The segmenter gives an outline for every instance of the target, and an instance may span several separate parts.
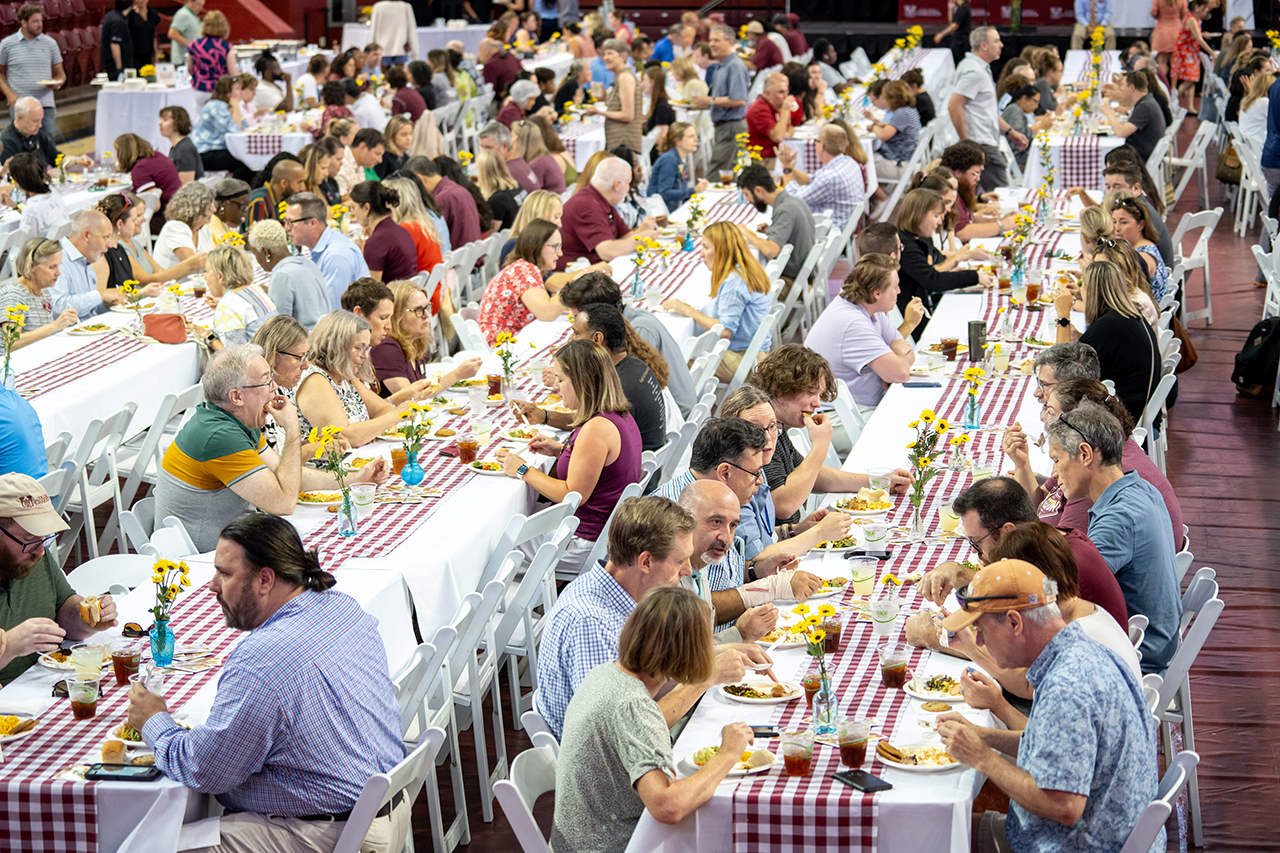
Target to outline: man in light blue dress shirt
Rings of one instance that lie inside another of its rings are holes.
[[[1112,13],[1112,0],[1075,0],[1074,7],[1076,20],[1070,40],[1070,47],[1074,50],[1086,47],[1091,31],[1098,26],[1103,26],[1105,39],[1104,49],[1110,51],[1116,49],[1115,31],[1111,23]]]
[[[69,308],[75,309],[81,320],[105,312],[109,306],[121,302],[122,297],[115,291],[109,291],[105,297],[97,291],[97,278],[90,265],[101,260],[107,248],[113,229],[108,217],[95,210],[87,209],[81,211],[72,219],[72,233],[61,240],[63,259],[60,276],[50,292],[56,315]]]
[[[329,291],[333,309],[339,308],[341,297],[353,280],[369,275],[369,269],[360,250],[349,238],[326,225],[328,207],[320,196],[310,193],[297,193],[289,197],[284,222],[284,226],[294,246],[310,248],[310,258],[319,268]]]

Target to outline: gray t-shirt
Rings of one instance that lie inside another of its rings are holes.
[[[201,34],[201,20],[184,4],[175,14],[169,29],[170,33],[176,32],[188,40],[189,42],[199,38]],[[176,41],[172,41],[172,53],[174,66],[184,66],[186,62],[187,49]]]
[[[994,146],[998,145],[1000,135],[998,105],[995,87],[989,64],[974,54],[968,53],[957,68],[952,90],[967,99],[964,110],[967,138],[978,144]]]
[[[794,281],[811,251],[815,241],[815,225],[812,213],[807,203],[783,190],[779,192],[773,204],[772,218],[766,233],[767,238],[780,246],[793,245],[792,253],[782,271],[783,276]]]
[[[1125,141],[1133,147],[1144,164],[1150,156],[1154,148],[1166,129],[1166,123],[1159,106],[1152,95],[1148,93],[1137,101],[1126,120],[1137,128]]]
[[[623,316],[632,326],[640,337],[658,350],[668,365],[668,382],[667,386],[683,415],[687,417],[697,401],[697,395],[683,350],[663,324],[653,313],[627,304],[623,309]]]
[[[713,99],[719,97],[741,101],[744,105],[737,107],[710,107],[710,116],[713,122],[745,119],[750,87],[750,75],[744,63],[734,52],[721,61],[712,83],[710,94]]]
[[[652,770],[661,770],[674,780],[675,776],[670,734],[661,710],[641,681],[621,671],[613,661],[594,667],[575,692],[566,712],[556,773],[555,812],[550,846],[558,853],[620,853],[625,849],[645,808],[634,783]]]
[[[19,30],[0,41],[0,65],[5,66],[5,76],[10,87],[17,95],[35,97],[45,108],[52,108],[54,104],[53,89],[40,85],[38,81],[52,79],[54,65],[62,63],[63,59],[57,44],[50,36],[42,34],[32,39],[26,39]]]

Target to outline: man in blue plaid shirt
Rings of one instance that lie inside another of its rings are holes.
[[[695,520],[690,514],[668,498],[653,495],[625,500],[617,509],[608,534],[608,561],[596,564],[566,587],[555,606],[540,643],[534,704],[556,737],[560,739],[565,713],[577,687],[595,666],[615,660],[621,629],[641,598],[652,588],[679,586],[681,579],[690,577]],[[769,661],[756,644],[725,644],[716,648],[716,670],[710,683],[701,685],[677,685],[658,700],[669,726],[677,722],[710,686],[742,679],[746,663]]]
[[[333,849],[368,778],[389,771],[405,758],[399,711],[377,622],[351,597],[332,590],[334,576],[322,570],[315,551],[306,552],[293,526],[274,515],[250,514],[235,520],[222,531],[215,557],[215,574],[210,586],[223,610],[228,626],[248,633],[227,658],[208,721],[188,732],[171,718],[164,699],[137,684],[130,690],[128,722],[154,750],[156,765],[168,776],[197,791],[213,794],[227,810],[220,822],[220,844],[211,851],[240,851]],[[361,850],[398,852],[410,822],[411,805],[400,793],[377,815]]]

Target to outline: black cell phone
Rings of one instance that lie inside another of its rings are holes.
[[[159,768],[153,765],[143,766],[95,763],[91,765],[85,776],[86,780],[97,781],[118,781],[141,782],[153,781],[160,778],[162,774]]]
[[[893,785],[878,777],[859,769],[853,769],[835,773],[833,778],[862,792],[869,793],[892,789]]]
[[[780,729],[778,725],[754,725],[750,727],[755,737],[776,738],[780,736]]]
[[[909,388],[941,388],[941,383],[934,381],[918,380],[920,381],[910,381],[902,383],[902,387]]]

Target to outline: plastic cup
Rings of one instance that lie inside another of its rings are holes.
[[[141,684],[147,691],[163,696],[164,674],[152,665],[142,665],[138,673],[130,676],[129,683],[134,684]]]
[[[491,421],[483,420],[477,420],[472,422],[472,434],[481,446],[486,445],[490,442],[493,425]]]
[[[460,463],[465,464],[469,464],[475,461],[479,447],[479,443],[475,437],[470,438],[460,438],[457,443],[458,449],[458,458]]]
[[[891,592],[884,592],[871,602],[871,616],[873,624],[873,633],[879,636],[887,636],[892,633],[900,608],[900,603],[896,594]]]
[[[940,506],[939,511],[939,515],[942,531],[950,533],[956,531],[959,521],[959,516],[954,512],[954,500],[946,500]]]
[[[866,541],[867,552],[884,553],[886,549],[888,534],[888,528],[886,522],[876,521],[864,525],[864,534]]]
[[[865,762],[870,731],[869,725],[864,718],[842,717],[837,722],[837,737],[839,744],[842,764],[847,767],[858,768]]]
[[[941,353],[926,352],[926,362],[927,366],[930,371],[936,370],[942,368],[946,361],[946,357]]]
[[[812,698],[821,689],[821,678],[816,674],[808,674],[803,677],[802,684],[806,693],[806,706],[812,709]]]
[[[360,517],[366,517],[372,513],[377,485],[369,483],[360,483],[350,486],[351,496]]]
[[[90,719],[95,716],[100,692],[100,679],[98,675],[89,676],[77,674],[64,680],[66,685],[74,719]]]
[[[1000,353],[993,356],[993,367],[996,373],[1004,373],[1009,369],[1010,357],[1008,353]]]
[[[811,766],[814,738],[813,732],[809,730],[798,730],[781,732],[781,740],[785,772],[787,776],[806,777],[811,774]]]
[[[102,646],[94,644],[80,644],[73,647],[71,653],[71,659],[77,675],[94,676],[100,675],[103,662]]]
[[[887,490],[890,489],[892,469],[883,467],[869,468],[867,472],[869,483],[871,489],[883,489]]]
[[[128,684],[130,676],[138,672],[141,661],[142,647],[141,643],[128,639],[121,639],[112,643],[112,663],[117,686],[124,686]]]
[[[953,362],[957,360],[959,342],[958,338],[942,338],[940,341],[943,356],[947,362]]]
[[[878,564],[877,560],[870,558],[854,558],[849,560],[851,573],[852,588],[855,595],[868,596],[873,592]]]
[[[391,462],[394,474],[399,476],[407,463],[407,452],[402,448],[396,448],[391,450]]]
[[[501,394],[502,390],[501,386],[502,378],[502,374],[486,374],[486,378],[489,396]]]
[[[887,688],[902,689],[906,682],[909,647],[903,644],[885,644],[878,647],[881,665],[882,682]]]
[[[974,458],[971,469],[973,478],[975,483],[992,476],[995,468],[995,460],[989,456]]]
[[[839,652],[841,643],[843,624],[839,614],[825,617],[821,623],[821,627],[824,633],[823,648],[825,654],[833,654]]]

